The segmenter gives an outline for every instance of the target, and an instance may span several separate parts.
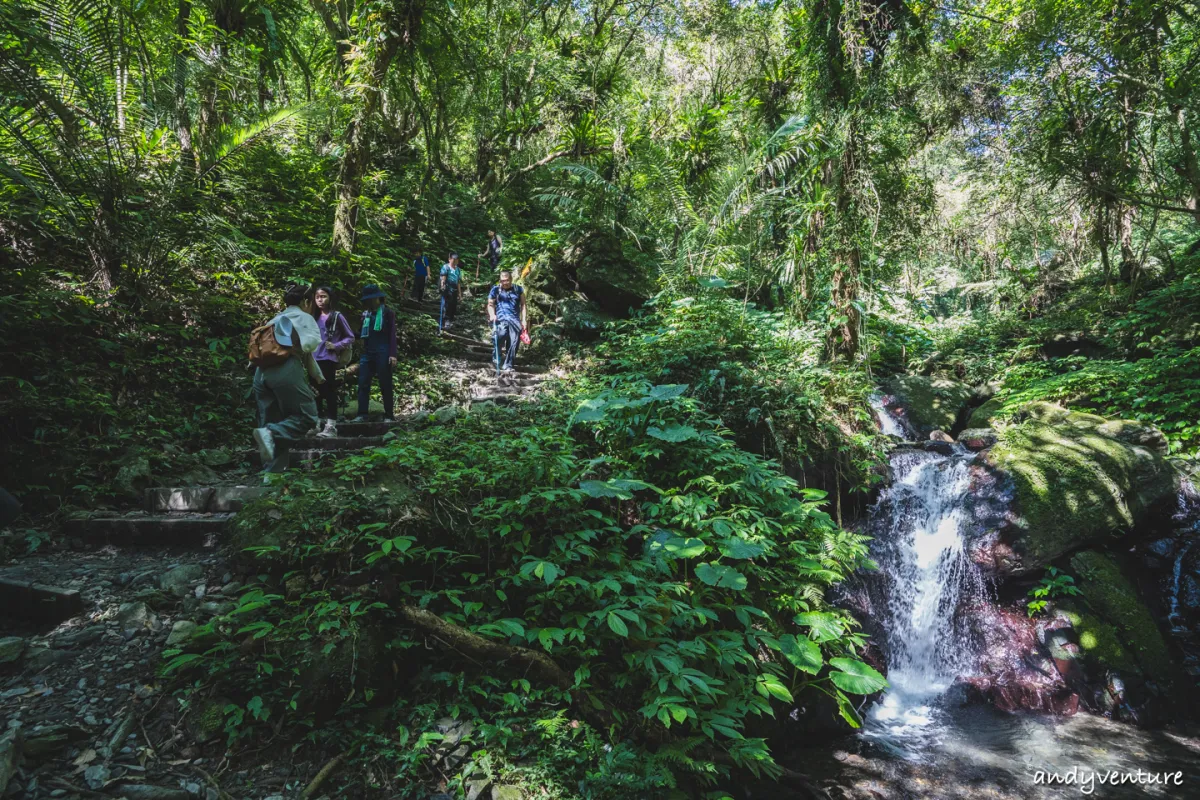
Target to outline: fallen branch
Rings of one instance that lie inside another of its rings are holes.
[[[585,692],[577,688],[573,677],[545,654],[531,649],[507,645],[487,639],[457,625],[448,622],[432,612],[409,605],[402,605],[397,610],[398,615],[408,624],[441,641],[449,648],[469,659],[486,664],[511,664],[519,667],[538,682],[551,684],[571,692],[573,703],[582,716],[598,730],[606,730],[615,723],[609,714]]]
[[[327,762],[308,785],[303,792],[301,796],[302,800],[306,800],[314,795],[320,787],[336,768],[346,755],[344,752],[336,755]]]

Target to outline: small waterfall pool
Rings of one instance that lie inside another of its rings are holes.
[[[969,558],[966,541],[972,465],[978,455],[948,442],[934,451],[901,447],[891,457],[893,481],[871,509],[867,525],[872,554],[881,569],[869,581],[871,623],[880,631],[890,686],[879,701],[866,710],[863,729],[841,748],[793,751],[787,757],[840,798],[869,800],[948,799],[1046,800],[1076,797],[1131,798],[1200,798],[1200,736],[1157,730],[1143,730],[1084,712],[1068,717],[1031,713],[1004,713],[980,702],[969,702],[963,682],[977,665],[972,639],[959,612],[969,606],[990,602],[988,585]],[[871,399],[883,432],[910,441],[915,438],[904,419],[890,413],[882,395]],[[1097,776],[1111,771],[1129,776],[1116,786],[1100,782]]]

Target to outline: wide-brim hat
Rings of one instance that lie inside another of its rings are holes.
[[[369,300],[378,298],[382,299],[386,298],[386,293],[374,284],[369,284],[363,287],[362,294],[359,301],[364,303]]]

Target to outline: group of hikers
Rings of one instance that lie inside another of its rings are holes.
[[[356,331],[345,314],[337,309],[335,292],[328,286],[291,285],[284,290],[284,310],[250,336],[250,363],[256,367],[253,386],[257,415],[253,437],[266,472],[279,472],[288,468],[288,446],[315,430],[318,437],[336,437],[339,405],[338,371],[357,371],[357,422],[367,422],[372,384],[379,383],[385,420],[394,420],[393,368],[397,365],[398,350],[396,313],[387,303],[387,295],[377,284],[365,284],[360,294],[361,318]],[[497,375],[514,370],[514,359],[521,343],[528,343],[526,298],[522,287],[515,285],[511,271],[503,269],[488,295],[487,316],[492,329],[494,363]],[[441,299],[438,323],[440,335],[453,326],[464,282],[457,252],[452,252],[438,274],[438,289]],[[415,253],[412,299],[422,303],[430,271],[430,260],[419,246]],[[478,256],[487,259],[493,270],[499,269],[502,243],[495,231],[489,231],[486,250]],[[356,367],[353,362],[356,344],[360,347]]]

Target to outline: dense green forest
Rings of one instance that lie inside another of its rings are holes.
[[[0,484],[25,506],[4,542],[10,557],[59,551],[65,520],[130,507],[148,487],[212,484],[249,449],[254,412],[245,354],[249,331],[274,316],[287,283],[331,285],[351,315],[364,284],[379,284],[400,309],[420,246],[440,265],[457,250],[473,293],[462,313],[482,320],[481,294],[498,276],[479,254],[494,229],[529,301],[531,350],[557,377],[528,404],[467,406],[436,358],[450,347],[428,315],[401,313],[396,402],[408,420],[377,445],[318,470],[290,472],[240,513],[226,542],[242,579],[235,607],[207,621],[156,665],[174,703],[237,768],[294,759],[333,766],[312,797],[468,797],[477,782],[550,798],[726,797],[748,779],[805,791],[804,765],[779,760],[780,741],[860,726],[864,699],[887,685],[862,620],[834,600],[834,586],[872,565],[871,541],[858,523],[887,475],[888,448],[868,400],[881,387],[924,383],[937,407],[951,382],[972,397],[972,428],[1026,425],[1035,401],[1158,429],[1175,472],[1189,473],[1200,447],[1200,7],[1194,0],[795,0],[749,3],[642,0],[253,0],[4,0],[0,7],[0,430],[6,447]],[[957,435],[967,421],[956,405],[944,423],[924,425]],[[466,735],[470,757],[446,755]]]

